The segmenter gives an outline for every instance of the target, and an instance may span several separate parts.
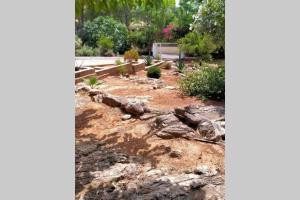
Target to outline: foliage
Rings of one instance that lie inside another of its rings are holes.
[[[139,59],[139,55],[137,51],[133,49],[130,50],[125,52],[124,55],[124,60],[126,61],[128,60],[130,62],[134,60],[137,61]]]
[[[158,53],[155,58],[157,60],[161,60],[161,55],[162,54]]]
[[[151,67],[147,70],[147,76],[151,78],[155,78],[159,79],[161,75],[161,71],[159,67],[155,66]]]
[[[172,23],[174,24],[174,29],[172,30],[172,34],[175,39],[178,39],[185,36],[190,30],[190,24],[192,24],[194,20],[193,17],[197,12],[200,4],[199,5],[199,0],[180,0],[180,5],[177,9],[176,7],[174,18]]]
[[[183,61],[181,60],[179,60],[176,66],[177,66],[178,71],[181,73],[183,73],[185,68],[185,65]]]
[[[76,35],[75,36],[75,50],[80,49],[82,46],[82,42],[80,38]]]
[[[214,43],[212,38],[210,35],[204,34],[202,35],[195,32],[189,32],[185,37],[180,39],[178,42],[180,49],[182,50],[188,55],[199,57],[204,60],[210,59],[211,56],[210,55],[217,47]]]
[[[101,84],[102,84],[98,79],[96,76],[92,76],[92,77],[87,78],[89,79],[84,79],[84,82],[92,88],[94,88]]]
[[[150,66],[152,63],[152,57],[150,56],[145,56],[144,58],[146,65],[146,66]]]
[[[198,14],[194,15],[194,21],[192,25],[191,24],[191,29],[192,29],[200,33],[204,33],[209,34],[213,37],[214,42],[217,46],[219,48],[223,48],[224,50],[225,40],[225,0],[211,0],[204,3],[199,6]]]
[[[127,72],[127,68],[123,65],[121,66],[120,66],[117,68],[120,75],[125,75]]]
[[[128,39],[128,32],[126,26],[115,20],[113,18],[100,16],[100,17],[95,18],[94,20],[85,22],[82,29],[79,33],[81,38],[84,43],[92,47],[97,47],[97,43],[100,38],[103,37],[110,37],[113,43],[113,51],[122,53],[127,49],[129,45],[127,41]]]
[[[118,58],[115,62],[116,65],[120,65],[124,63],[119,59]]]
[[[94,49],[86,45],[84,45],[80,48],[78,50],[77,48],[75,52],[76,56],[95,56],[97,55],[97,51]]]
[[[209,67],[204,67],[199,70],[200,71],[190,73],[184,78],[180,81],[180,89],[186,94],[191,96],[195,96],[216,100],[220,100],[225,98],[225,68],[226,67],[223,66],[215,68]]]
[[[100,37],[97,43],[99,48],[100,48],[100,55],[103,56],[108,56],[113,54],[112,50],[113,46],[113,41],[108,37]]]

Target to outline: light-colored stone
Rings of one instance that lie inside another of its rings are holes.
[[[122,119],[123,121],[128,120],[132,117],[130,114],[126,114],[122,116]]]

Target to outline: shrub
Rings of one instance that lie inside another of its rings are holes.
[[[188,34],[183,38],[181,38],[178,42],[180,49],[184,51],[187,55],[199,57],[203,60],[210,60],[211,58],[211,53],[215,51],[217,47],[214,43],[212,38],[210,35],[206,34],[202,35],[195,32],[192,32]]]
[[[158,78],[156,79],[160,78],[161,74],[161,71],[159,67],[155,66],[151,67],[147,70],[147,76],[151,78]]]
[[[75,50],[80,49],[82,46],[82,41],[76,34],[75,36]]]
[[[76,56],[95,56],[97,55],[97,51],[94,49],[86,45],[82,46],[79,50],[78,48],[75,52]]]
[[[147,56],[143,59],[145,60],[146,66],[150,66],[152,63],[152,57],[151,56]]]
[[[137,61],[139,59],[139,55],[137,51],[132,49],[130,50],[125,52],[124,55],[124,60],[126,61],[128,60],[130,62],[134,60]]]
[[[124,63],[119,59],[118,58],[115,62],[116,65],[120,65]]]
[[[181,60],[179,61],[178,61],[177,65],[176,65],[179,72],[182,73],[184,72],[185,65],[183,61]]]
[[[92,88],[94,88],[99,85],[102,84],[97,78],[96,76],[93,76],[87,79],[84,79],[84,82]]]
[[[84,43],[94,48],[97,47],[97,41],[102,37],[110,37],[113,42],[113,51],[122,53],[129,48],[128,37],[128,31],[125,25],[117,21],[110,17],[98,16],[100,17],[98,17],[91,21],[86,21],[84,24],[82,29],[79,33],[79,35]]]
[[[223,66],[215,68],[209,67],[204,67],[198,71],[197,72],[193,72],[189,74],[179,82],[180,88],[184,93],[191,96],[195,96],[216,100],[224,99],[225,97],[225,68],[226,67]]]
[[[121,75],[125,75],[127,72],[127,68],[123,65],[124,66],[119,66],[118,69],[119,74]]]
[[[99,48],[100,48],[100,55],[104,56],[108,56],[113,55],[112,49],[113,47],[113,41],[108,37],[100,37],[97,43]]]
[[[157,54],[155,59],[157,60],[161,60],[161,54],[157,53],[159,54]]]

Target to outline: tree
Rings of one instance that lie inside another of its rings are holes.
[[[207,2],[200,5],[199,8],[198,12],[194,17],[194,21],[192,25],[191,24],[191,28],[199,33],[203,33],[210,34],[213,38],[215,43],[219,48],[223,48],[224,50],[225,40],[225,0],[208,0]]]

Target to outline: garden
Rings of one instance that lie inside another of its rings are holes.
[[[159,0],[115,0],[111,1],[93,0],[76,0],[75,39],[75,54],[77,58],[87,59],[84,66],[80,64],[75,66],[75,99],[76,177],[75,192],[78,199],[225,199],[224,179],[225,173],[224,163],[225,147],[225,6],[225,0]],[[155,43],[166,44],[174,44],[180,53],[173,58],[168,58],[162,53],[154,54],[153,47]]]

